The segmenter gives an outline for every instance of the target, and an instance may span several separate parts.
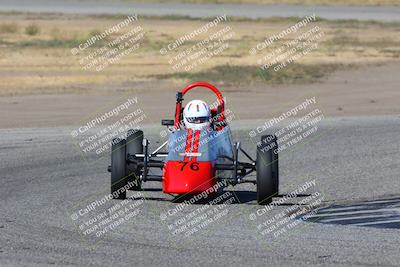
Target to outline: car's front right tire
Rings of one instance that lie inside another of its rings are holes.
[[[128,178],[126,174],[126,140],[117,138],[112,141],[111,156],[111,193],[114,199],[126,199],[126,191],[124,187],[127,184]]]
[[[128,154],[132,156],[136,154],[143,154],[143,143],[144,135],[142,130],[132,129],[127,132],[126,147],[126,154],[128,158]],[[131,163],[126,165],[126,175],[128,175],[128,181],[135,184],[128,189],[136,191],[141,191],[141,181],[140,179],[141,171],[136,163]]]
[[[273,197],[278,195],[279,182],[278,165],[278,158],[276,153],[275,155],[273,151],[277,149],[277,144],[276,137],[272,135],[266,135],[261,137],[261,141],[259,146],[257,147],[256,170],[257,194],[257,203],[261,205],[265,205],[271,203]]]

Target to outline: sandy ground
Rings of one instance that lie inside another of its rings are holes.
[[[400,63],[391,63],[386,65],[376,66],[369,66],[336,72],[322,83],[306,85],[294,85],[268,86],[259,84],[252,85],[242,84],[234,86],[228,85],[218,85],[219,88],[227,99],[227,107],[234,112],[236,119],[252,119],[269,118],[277,116],[299,104],[306,98],[315,96],[319,107],[326,116],[351,116],[394,115],[400,113],[399,101],[400,97],[399,84]],[[149,122],[158,122],[162,118],[172,118],[174,108],[175,92],[187,85],[182,82],[174,83],[170,81],[150,81],[146,82],[137,82],[132,85],[113,88],[113,93],[76,94],[13,96],[0,96],[0,128],[46,127],[78,125],[107,111],[124,102],[129,98],[137,96],[140,106],[145,113]],[[193,92],[190,97],[204,97],[208,100],[213,101],[212,94],[205,95]]]
[[[162,18],[143,18],[136,24],[142,26],[146,33],[140,44],[140,49],[129,54],[101,71],[96,71],[94,67],[84,70],[85,65],[93,61],[80,61],[102,47],[100,44],[75,56],[71,55],[71,48],[83,43],[95,33],[103,31],[120,22],[124,17],[47,14],[0,14],[0,80],[0,96],[10,95],[55,94],[99,93],[121,89],[150,89],[161,88],[163,93],[167,87],[174,91],[184,86],[184,82],[173,85],[161,82],[141,83],[162,75],[172,75],[172,77],[188,77],[183,67],[175,69],[176,63],[171,60],[195,44],[208,38],[210,33],[214,33],[229,26],[235,34],[226,44],[230,47],[209,59],[202,57],[202,61],[190,70],[190,74],[206,73],[202,79],[213,81],[236,82],[229,71],[218,71],[218,78],[208,74],[218,67],[232,66],[233,71],[242,73],[241,78],[251,83],[256,82],[256,67],[260,58],[264,57],[297,38],[299,34],[292,34],[253,54],[248,52],[270,35],[278,33],[296,23],[297,19],[278,19],[266,21],[228,21],[186,43],[165,55],[161,55],[160,50],[179,38],[204,25],[205,21]],[[400,28],[398,23],[381,23],[367,22],[363,23],[333,21],[319,21],[306,26],[301,32],[309,30],[317,26],[323,33],[317,49],[295,60],[300,67],[286,69],[275,76],[302,77],[298,83],[311,81],[309,72],[305,76],[301,70],[307,70],[306,65],[332,64],[338,69],[347,69],[348,65],[362,66],[399,61]],[[40,31],[34,37],[24,33],[24,29],[35,24]],[[239,85],[234,88],[223,86],[223,90],[248,91],[247,83],[245,88]],[[106,43],[117,39],[117,34],[109,38]],[[290,84],[290,78],[285,78],[282,83]],[[320,71],[324,74],[330,71],[322,67]],[[263,85],[253,90],[264,91]],[[250,65],[254,70],[242,69]],[[274,84],[268,80],[266,84]],[[273,58],[279,58],[276,53]],[[299,88],[293,87],[296,92]]]

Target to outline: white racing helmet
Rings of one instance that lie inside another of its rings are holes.
[[[183,117],[184,123],[187,129],[200,130],[210,126],[211,118],[211,114],[210,109],[207,103],[201,100],[191,100],[185,107],[183,111]]]

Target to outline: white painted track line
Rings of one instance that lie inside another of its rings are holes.
[[[352,224],[353,225],[360,226],[377,225],[381,224],[396,223],[400,223],[400,219],[398,219],[394,220],[380,221],[368,222]]]
[[[358,211],[335,213],[318,214],[309,216],[308,218],[312,218],[327,217],[338,216],[342,216],[354,214],[372,213],[389,212],[396,212],[400,213],[400,208],[390,208],[386,209],[378,209],[366,210]]]
[[[367,219],[372,218],[370,219],[377,218],[381,218],[394,216],[389,214],[386,214],[382,215],[371,215],[361,216],[345,217],[330,219],[326,219],[318,221],[322,223],[336,222],[341,221],[354,220],[363,219]]]

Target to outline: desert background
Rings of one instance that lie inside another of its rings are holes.
[[[302,19],[301,17],[277,17],[253,19],[240,17],[229,17],[225,25],[229,25],[235,33],[226,50],[190,71],[173,70],[166,57],[160,54],[160,49],[183,35],[211,21],[215,17],[195,18],[179,15],[167,15],[153,16],[140,14],[137,22],[146,32],[139,49],[99,72],[93,69],[83,70],[78,57],[72,55],[70,50],[86,40],[125,19],[127,15],[101,14],[71,14],[11,11],[1,11],[0,16],[0,104],[1,113],[0,124],[2,128],[77,125],[83,114],[89,114],[100,106],[115,102],[126,94],[139,93],[150,119],[157,120],[160,113],[173,113],[174,93],[193,81],[206,80],[217,85],[224,93],[228,102],[242,120],[264,117],[271,117],[276,110],[285,109],[282,103],[293,103],[304,95],[315,94],[324,108],[325,114],[332,116],[359,116],[394,114],[399,113],[399,61],[400,21],[346,20],[328,20],[320,17],[310,25],[319,27],[324,34],[318,48],[278,72],[271,71],[267,78],[259,74],[257,60],[260,55],[251,55],[248,50],[269,35],[276,34]],[[86,50],[94,51],[106,43],[127,32],[125,28],[90,47]],[[346,4],[397,5],[399,1],[345,1]],[[296,37],[292,34],[276,42],[263,51],[264,55]],[[197,36],[180,47],[181,51],[202,40],[206,35]],[[332,4],[332,1],[306,1],[306,4]],[[242,3],[262,3],[258,1],[234,1]],[[298,4],[299,1],[283,1],[288,4]],[[214,3],[214,1],[192,1],[206,3]],[[261,1],[268,4],[276,1]],[[343,2],[333,1],[335,5]],[[174,50],[168,56],[174,56]]]

